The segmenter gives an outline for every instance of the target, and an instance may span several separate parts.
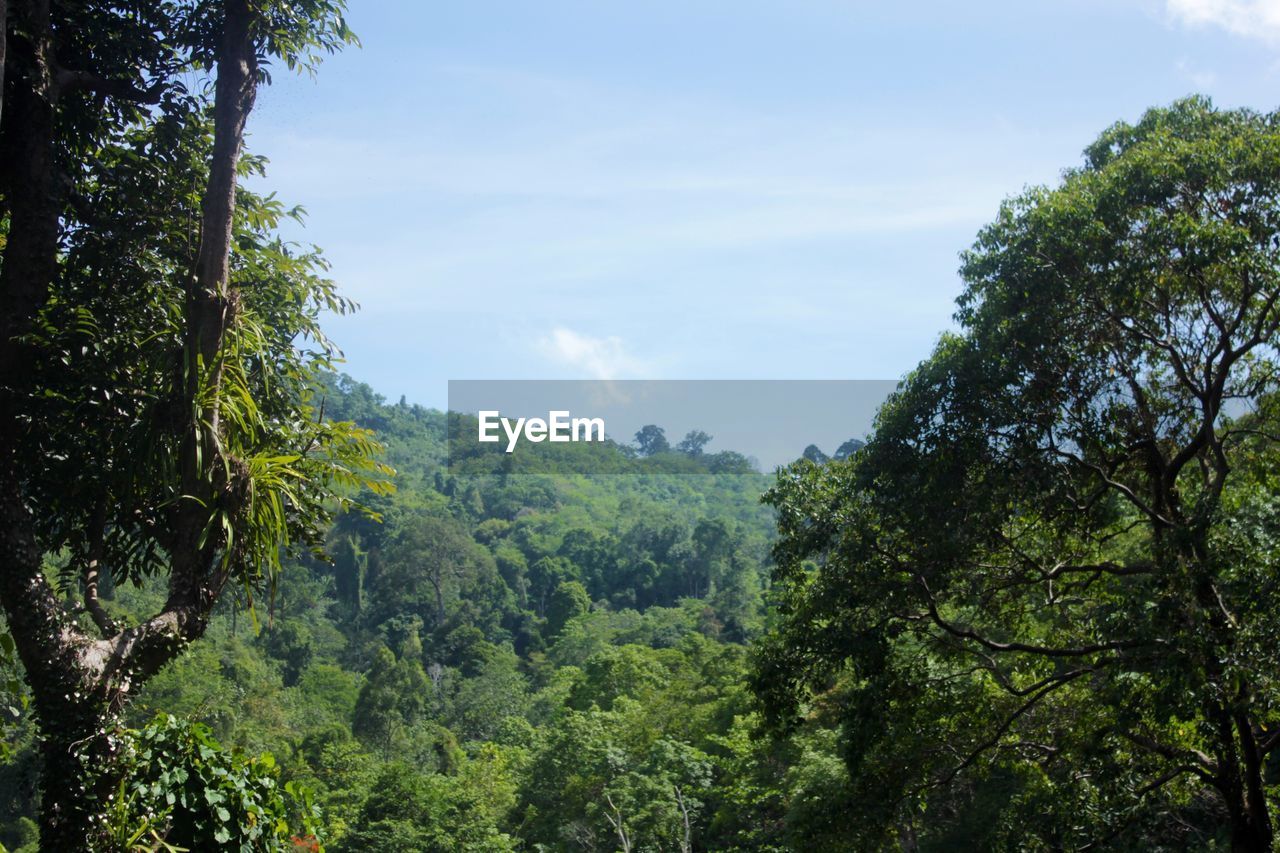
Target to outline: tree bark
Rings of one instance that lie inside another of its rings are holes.
[[[7,0],[0,0],[0,123],[3,119],[4,88],[5,74],[5,65],[7,49],[7,23],[8,17]]]
[[[8,378],[18,374],[18,348],[12,339],[26,330],[37,312],[47,300],[57,263],[59,209],[54,190],[54,102],[56,97],[52,71],[52,47],[48,0],[27,0],[14,6],[14,19],[28,35],[19,52],[6,48],[13,62],[25,65],[25,81],[14,86],[12,100],[5,104],[3,119],[7,155],[12,161],[7,165],[10,224],[0,278],[0,394],[8,393]]]
[[[1241,784],[1234,786],[1235,801],[1229,809],[1232,817],[1232,849],[1244,853],[1269,853],[1273,847],[1273,829],[1266,797],[1263,778],[1262,756],[1247,717],[1243,712],[1237,712],[1233,717],[1234,726],[1240,740],[1240,753],[1243,760]]]
[[[105,745],[98,734],[108,725],[110,706],[92,673],[84,667],[81,654],[87,643],[66,614],[41,572],[42,552],[33,534],[29,513],[16,486],[16,474],[7,458],[0,474],[0,599],[30,686],[42,739],[41,752],[44,763],[40,779],[41,801],[41,837],[45,850],[81,850],[91,830],[97,789],[85,767],[103,766],[92,755]]]

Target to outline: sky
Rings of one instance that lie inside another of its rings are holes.
[[[272,161],[264,187],[309,210],[307,228],[289,236],[322,246],[342,289],[362,310],[325,323],[348,359],[344,370],[389,398],[443,407],[450,379],[897,379],[928,355],[955,311],[958,257],[1006,198],[1032,185],[1053,184],[1105,127],[1191,93],[1207,94],[1221,107],[1280,108],[1280,0],[1028,0],[964,3],[759,0],[479,0],[463,3],[349,0],[348,19],[363,44],[325,61],[314,80],[278,69],[250,119],[248,146]]]

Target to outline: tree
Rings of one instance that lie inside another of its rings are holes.
[[[692,850],[693,834],[701,829],[704,796],[710,780],[711,762],[704,753],[684,742],[663,736],[656,728],[645,704],[621,697],[613,710],[592,709],[568,713],[548,733],[548,740],[533,760],[524,792],[526,821],[521,832],[535,844],[559,849],[664,850]]]
[[[757,461],[752,458],[733,451],[722,451],[708,456],[708,472],[715,474],[733,474],[748,475],[756,473],[758,466]]]
[[[706,445],[714,438],[702,430],[691,430],[677,445],[677,449],[681,452],[694,457],[701,456]]]
[[[424,774],[407,764],[395,763],[386,766],[379,775],[372,791],[361,810],[355,831],[345,840],[341,849],[350,851],[395,850],[407,853],[443,853],[460,849],[494,851],[498,853],[515,849],[511,839],[499,831],[481,796],[474,788],[458,777],[435,774]]]
[[[702,598],[714,593],[719,583],[727,578],[732,559],[736,536],[730,524],[722,519],[704,519],[698,521],[692,532],[693,557],[690,561],[690,587],[688,593],[691,597]]]
[[[404,527],[387,548],[384,567],[373,592],[373,615],[379,623],[400,614],[416,614],[433,632],[444,627],[450,606],[468,591],[478,593],[485,587],[501,586],[495,562],[486,550],[472,539],[465,526],[450,517],[416,515],[404,520]]]
[[[791,467],[768,498],[781,514],[776,576],[784,618],[762,652],[753,682],[777,726],[791,720],[817,690],[837,708],[866,838],[905,837],[915,812],[1000,777],[1018,780],[1019,797],[1003,797],[1005,813],[1036,803],[1013,824],[1047,846],[1201,846],[1214,840],[1189,836],[1184,817],[1207,802],[1220,839],[1236,850],[1270,850],[1276,779],[1264,769],[1280,743],[1280,590],[1275,583],[1279,505],[1275,485],[1280,308],[1280,116],[1219,109],[1193,98],[1106,131],[1056,189],[1033,189],[1007,202],[964,257],[958,333],[947,336],[881,409],[869,444],[842,464]]]
[[[832,458],[838,461],[843,461],[865,446],[865,442],[856,438],[852,438],[847,440],[838,447]]]
[[[352,726],[352,734],[385,751],[391,751],[405,728],[414,726],[424,714],[429,692],[429,685],[420,660],[407,657],[397,659],[389,648],[378,646],[368,677],[358,696]]]
[[[588,612],[590,608],[590,598],[584,586],[579,581],[562,581],[555,589],[547,606],[548,636],[554,638],[559,635],[569,620]]]
[[[565,583],[578,581],[575,566],[566,558],[557,556],[547,556],[537,560],[529,569],[529,592],[535,612],[539,617],[548,615],[548,605],[553,599],[553,593]]]
[[[813,444],[809,444],[804,450],[801,458],[818,465],[826,464],[830,458],[820,448]]]
[[[642,455],[647,456],[668,452],[671,448],[665,436],[665,431],[660,427],[651,424],[642,427],[635,435],[635,441]]]
[[[283,663],[283,684],[287,687],[296,685],[313,657],[313,637],[304,624],[294,620],[287,620],[271,628],[266,637],[267,654]]]
[[[274,233],[287,210],[275,200],[236,190],[239,175],[262,169],[261,161],[242,154],[243,130],[270,61],[310,70],[320,56],[352,40],[338,0],[145,4],[20,2],[9,9],[5,29],[5,84],[0,129],[0,600],[26,673],[43,738],[41,843],[49,849],[81,849],[95,838],[93,827],[119,772],[106,734],[131,692],[204,632],[213,606],[229,582],[253,589],[277,570],[282,547],[317,545],[329,508],[370,472],[373,445],[365,432],[321,419],[312,391],[334,351],[317,326],[320,310],[344,310],[318,254],[285,244]],[[98,598],[102,573],[139,583],[166,575],[168,596],[160,612],[135,624],[115,624]],[[67,559],[61,578],[50,577],[45,561],[57,554]],[[215,86],[200,87],[200,75],[213,73]]]

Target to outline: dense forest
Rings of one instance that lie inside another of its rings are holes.
[[[248,614],[243,591],[231,591],[215,611],[205,637],[135,696],[123,722],[131,749],[187,743],[186,751],[141,755],[125,796],[135,797],[113,832],[137,831],[145,814],[158,829],[178,807],[165,803],[164,773],[200,776],[199,788],[174,785],[180,794],[198,795],[219,767],[254,779],[269,752],[271,777],[291,792],[276,806],[257,800],[243,813],[285,817],[291,835],[314,833],[330,850],[683,849],[790,849],[819,847],[840,826],[826,805],[839,797],[846,780],[829,731],[819,726],[777,744],[760,737],[761,721],[746,684],[749,640],[762,630],[774,513],[759,500],[771,479],[743,465],[739,456],[611,446],[616,471],[586,476],[570,457],[559,471],[503,476],[446,467],[446,416],[439,411],[385,402],[362,383],[335,378],[323,392],[327,416],[374,430],[396,472],[394,494],[364,494],[362,507],[337,517],[322,546],[329,559],[290,560]],[[1,841],[14,850],[34,839],[36,759],[29,722],[13,730],[1,788],[5,793]],[[158,608],[161,593],[124,584],[99,593],[109,618],[123,623]],[[199,745],[240,751],[240,757],[195,758]],[[571,444],[565,453],[595,453],[595,447]]]
[[[1010,197],[963,255],[954,325],[881,406],[871,432],[833,448],[796,448],[796,462],[769,473],[695,429],[678,442],[650,423],[631,440],[549,447],[514,464],[503,452],[450,452],[451,431],[473,427],[466,415],[387,401],[345,374],[325,324],[349,310],[320,251],[280,236],[302,213],[260,189],[267,163],[243,147],[259,90],[284,70],[314,72],[324,56],[356,42],[337,0],[126,3],[0,0],[0,608],[0,842],[6,850],[618,851],[1273,850],[1280,766],[1280,116],[1187,98],[1106,129],[1057,183]]]

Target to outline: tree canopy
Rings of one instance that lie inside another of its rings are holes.
[[[1270,850],[1276,787],[1267,762],[1280,741],[1275,570],[1276,349],[1280,327],[1280,116],[1229,110],[1192,98],[1105,131],[1055,189],[1036,188],[1008,201],[963,258],[958,324],[881,410],[869,444],[842,463],[793,467],[770,494],[783,536],[775,551],[783,617],[760,656],[754,681],[776,724],[785,726],[819,700],[838,716],[865,844],[906,836],[924,815],[964,807],[982,785],[1011,788],[989,829],[1059,848],[1103,843],[1177,847],[1229,842],[1235,850]]]

